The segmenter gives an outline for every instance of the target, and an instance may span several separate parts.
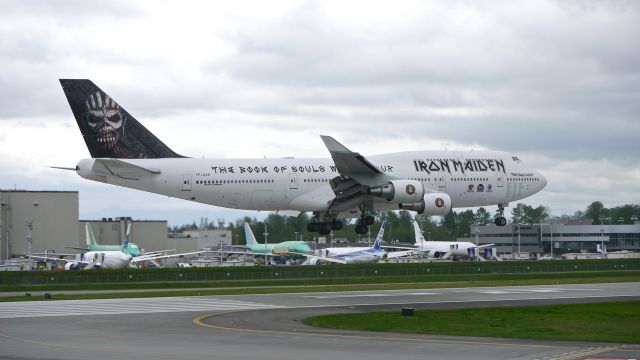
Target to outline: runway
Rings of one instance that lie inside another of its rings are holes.
[[[408,359],[580,359],[592,357],[640,358],[640,346],[614,344],[504,339],[340,331],[308,327],[299,321],[305,317],[324,313],[369,311],[375,309],[400,309],[401,305],[419,308],[447,308],[590,302],[640,299],[640,283],[618,283],[614,284],[599,284],[448,289],[419,289],[413,290],[220,296],[58,301],[15,303],[0,303],[0,359],[194,359],[209,358],[232,359],[387,359],[391,358]]]

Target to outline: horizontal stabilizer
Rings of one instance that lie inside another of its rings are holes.
[[[100,165],[110,174],[124,179],[137,180],[144,176],[161,174],[161,170],[147,168],[129,163],[121,160],[113,159],[96,159],[94,165],[94,170],[101,170],[96,168],[96,165]]]

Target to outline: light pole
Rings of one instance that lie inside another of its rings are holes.
[[[600,229],[601,235],[601,251],[604,256],[605,251],[604,246],[604,229]]]
[[[551,223],[547,224],[541,223],[536,223],[532,225],[536,225],[540,226],[540,235],[541,233],[540,240],[542,244],[543,238],[543,233],[542,226],[547,225],[549,226],[550,230],[550,255],[552,259],[553,257],[553,224]]]
[[[267,261],[268,255],[267,257],[268,246],[268,242],[267,238],[268,238],[267,224],[265,220],[264,225],[264,231],[263,236],[264,234],[265,251],[264,256],[265,266],[267,265]]]
[[[518,236],[518,256],[520,256],[521,246],[521,237],[520,226],[519,222],[517,226]]]
[[[32,260],[31,256],[32,250],[32,237],[33,221],[31,220],[26,220],[27,232],[26,238],[28,245],[29,266],[29,271],[33,270],[32,267]]]
[[[297,241],[298,241],[298,233],[296,230],[294,233],[294,240]]]
[[[476,261],[479,261],[479,246],[478,242],[479,232],[478,223],[476,223],[475,226],[475,236],[476,250],[475,248],[476,256]]]

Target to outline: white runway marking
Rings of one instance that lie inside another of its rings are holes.
[[[340,298],[347,298],[370,297],[388,297],[407,296],[411,296],[434,295],[440,295],[440,293],[426,292],[417,292],[415,293],[395,293],[361,294],[343,294],[321,295],[308,295],[303,297],[308,298],[321,299]]]
[[[143,298],[121,299],[81,300],[48,301],[5,303],[0,303],[0,318],[38,317],[57,316],[90,315],[125,314],[135,314],[190,311],[222,311],[281,308],[279,306],[250,302],[201,297],[170,297],[168,298]]]
[[[497,290],[486,289],[473,291],[476,293],[487,294],[515,294],[538,293],[557,293],[569,291],[602,291],[602,289],[596,289],[578,288],[574,289],[556,288],[533,288],[529,289],[495,289]]]

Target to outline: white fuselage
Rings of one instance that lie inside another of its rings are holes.
[[[418,250],[425,252],[428,256],[433,257],[439,257],[447,253],[451,256],[456,257],[465,257],[469,256],[469,249],[475,249],[476,245],[472,243],[468,242],[460,242],[438,241],[427,241],[420,243],[416,243],[414,244]]]
[[[335,196],[328,181],[340,175],[331,158],[231,159],[163,158],[159,159],[118,159],[122,162],[153,171],[148,172],[125,169],[116,173],[94,163],[97,159],[82,159],[78,165],[78,174],[84,178],[222,207],[252,210],[326,211]],[[366,156],[368,160],[376,166],[387,176],[400,179],[412,179],[422,182],[426,192],[448,193],[453,207],[468,207],[504,204],[530,196],[541,190],[546,184],[546,179],[535,170],[522,164],[517,158],[503,152],[417,151]],[[375,199],[375,210],[398,210],[398,204],[381,199]]]
[[[132,256],[121,251],[90,251],[77,255],[76,261],[85,262],[84,266],[80,266],[81,268],[85,267],[90,268],[98,267],[102,269],[122,269],[127,267],[130,263],[132,259]]]

